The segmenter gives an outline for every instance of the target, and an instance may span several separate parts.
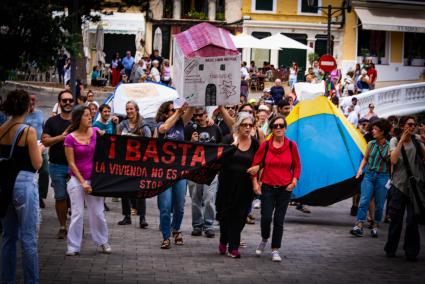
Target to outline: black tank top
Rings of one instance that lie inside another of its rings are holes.
[[[21,171],[25,171],[34,172],[35,174],[36,170],[32,165],[29,153],[28,145],[24,146],[15,145],[14,153],[13,154],[13,158]],[[11,145],[8,145],[0,144],[0,157],[9,157],[10,152],[11,148]],[[20,142],[20,138],[16,141]]]

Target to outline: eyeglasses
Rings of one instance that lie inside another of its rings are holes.
[[[237,108],[234,107],[225,107],[226,110],[235,109]]]
[[[61,99],[61,102],[64,103],[73,103],[74,101],[74,99]]]
[[[247,123],[242,123],[241,122],[240,127],[248,128],[252,128],[253,126],[253,124]]]
[[[193,117],[197,118],[195,117],[201,117],[205,114],[204,113],[200,113],[198,114],[193,114]]]
[[[406,123],[407,126],[412,127],[416,127],[416,123]]]
[[[285,124],[281,123],[276,123],[272,125],[271,126],[272,129],[276,129],[280,128],[281,129],[285,128]]]

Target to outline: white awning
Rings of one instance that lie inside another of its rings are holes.
[[[362,28],[368,30],[396,31],[401,32],[410,32],[425,33],[425,10],[423,9],[416,10],[375,8],[365,7],[356,7],[355,11],[361,21]]]
[[[104,29],[104,33],[115,34],[132,34],[136,35],[141,30],[145,31],[145,21],[143,13],[121,13],[115,12],[111,15],[100,14],[102,21],[94,23],[90,22],[89,31],[92,33],[96,33],[97,24],[101,23]]]

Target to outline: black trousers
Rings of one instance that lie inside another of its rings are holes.
[[[146,201],[145,199],[127,198],[121,198],[122,208],[122,214],[126,216],[132,215],[131,214],[131,208],[135,208],[137,209],[137,213],[141,218],[145,218],[146,212]]]
[[[267,239],[270,237],[271,229],[272,215],[273,217],[272,247],[277,249],[281,247],[282,238],[283,234],[283,226],[286,213],[291,196],[291,192],[287,191],[284,187],[278,188],[274,188],[265,184],[262,184],[261,207],[261,235],[263,239]]]
[[[403,226],[403,219],[405,211],[407,211],[404,244],[403,248],[407,257],[415,257],[419,254],[420,248],[420,239],[418,223],[414,216],[414,212],[412,204],[408,196],[407,196],[395,187],[391,187],[389,194],[390,194],[390,200],[388,206],[388,213],[391,219],[389,229],[387,242],[384,249],[387,253],[392,254],[396,252],[399,242]]]
[[[245,225],[248,212],[246,208],[239,208],[231,212],[220,218],[220,244],[229,244],[229,251],[231,251],[239,248],[240,244],[241,237],[241,233]]]

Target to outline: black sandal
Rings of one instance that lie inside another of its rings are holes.
[[[184,242],[182,237],[182,233],[179,231],[174,231],[172,234],[175,240],[175,244],[178,245],[184,245]]]
[[[171,243],[169,239],[165,239],[167,240],[163,240],[161,245],[161,249],[170,249],[171,245]]]

